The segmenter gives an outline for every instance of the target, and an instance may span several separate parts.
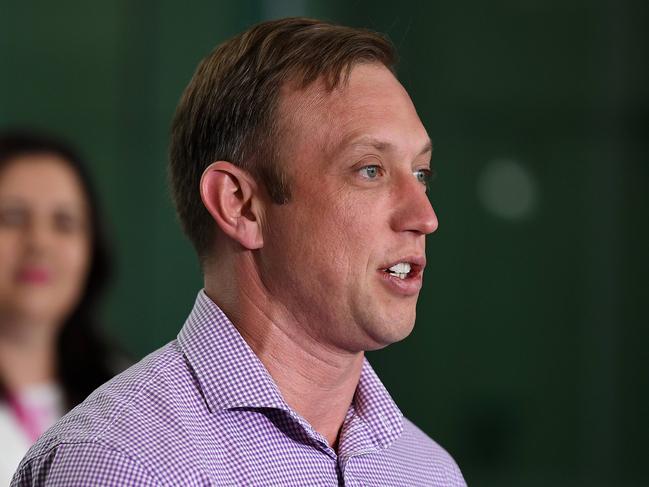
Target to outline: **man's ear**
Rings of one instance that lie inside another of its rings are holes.
[[[203,203],[223,233],[247,249],[252,250],[263,247],[262,227],[260,217],[261,204],[257,183],[247,172],[229,162],[218,160],[205,169],[201,178],[200,187],[200,192]]]

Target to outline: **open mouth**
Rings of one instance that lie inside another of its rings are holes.
[[[421,274],[422,265],[416,264],[412,262],[407,262],[405,261],[396,263],[388,268],[382,269],[385,273],[392,277],[399,279],[404,280],[411,278],[417,277]]]

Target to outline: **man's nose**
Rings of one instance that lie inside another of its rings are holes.
[[[394,213],[394,229],[401,232],[408,231],[419,234],[427,235],[436,231],[438,227],[438,219],[425,191],[425,187],[412,176],[407,180],[402,182],[397,193],[397,201],[395,204],[398,210]]]

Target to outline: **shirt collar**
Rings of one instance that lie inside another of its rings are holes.
[[[356,413],[372,431],[374,439],[382,448],[386,448],[400,436],[403,430],[403,415],[367,360],[365,359],[353,403]]]
[[[272,378],[258,358],[220,308],[201,290],[198,295],[193,309],[178,336],[180,346],[193,370],[206,399],[208,407],[211,411],[241,407],[247,407],[289,409]]]
[[[194,372],[211,412],[222,409],[243,408],[272,408],[284,410],[294,417],[298,416],[285,402],[277,386],[262,363],[221,309],[201,290],[198,295],[193,309],[178,336],[180,346]],[[371,431],[374,440],[384,449],[401,435],[403,428],[403,415],[366,359],[363,365],[359,382],[354,397],[354,412]]]

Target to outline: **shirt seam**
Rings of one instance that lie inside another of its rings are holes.
[[[19,475],[24,478],[25,469],[29,466],[32,466],[38,460],[55,451],[64,446],[84,446],[82,445],[96,446],[106,452],[114,453],[123,458],[128,460],[146,473],[150,479],[160,486],[164,485],[157,475],[148,467],[142,463],[141,463],[139,459],[118,448],[107,445],[99,441],[89,440],[80,440],[76,441],[62,441],[31,458],[20,468]]]

